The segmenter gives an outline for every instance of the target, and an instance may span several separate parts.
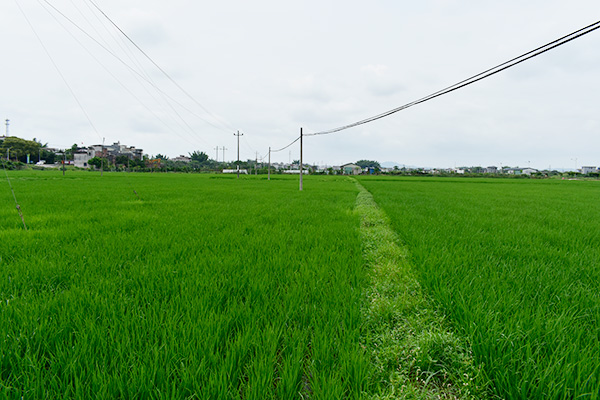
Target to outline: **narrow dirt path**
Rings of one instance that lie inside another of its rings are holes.
[[[366,328],[363,344],[370,353],[374,369],[372,399],[472,399],[485,397],[485,388],[475,383],[482,381],[480,371],[474,364],[469,348],[465,342],[451,331],[443,316],[426,298],[420,286],[413,268],[409,262],[407,249],[401,245],[398,236],[391,228],[387,216],[377,205],[369,192],[355,179],[359,192],[354,210],[361,218],[361,233],[365,262],[371,272],[371,285],[367,291],[363,311]]]

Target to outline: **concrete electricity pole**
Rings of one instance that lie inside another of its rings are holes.
[[[104,152],[104,148],[105,138],[103,137],[102,147],[101,152],[101,178],[103,175],[103,170]]]
[[[268,158],[268,180],[270,180],[271,168],[271,147],[269,147]]]
[[[215,148],[216,152],[216,157],[215,161],[218,162],[218,154],[219,146],[218,146]]]
[[[300,131],[300,171],[299,190],[302,191],[303,189],[303,130],[301,126]]]
[[[237,136],[237,178],[239,179],[240,170],[239,165],[240,160],[239,157],[239,140],[240,136],[243,136],[243,134],[240,134],[238,129],[237,134],[234,133],[234,136]]]
[[[6,122],[6,131],[5,136],[8,137],[9,135],[9,119],[6,119],[5,124]]]

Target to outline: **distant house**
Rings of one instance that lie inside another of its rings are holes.
[[[598,170],[596,167],[592,166],[582,166],[581,169],[581,173],[583,174],[587,174],[591,173],[598,172]]]
[[[191,162],[192,159],[189,157],[184,155],[180,155],[180,156],[173,158],[172,161],[174,161],[187,162],[187,163]]]
[[[94,157],[95,153],[95,151],[91,148],[87,148],[89,149],[79,149],[73,154],[74,158],[74,163],[75,167],[82,168],[88,168],[89,164],[88,163],[90,159]]]
[[[348,163],[341,166],[342,171],[344,175],[357,175],[361,174],[362,170],[362,168],[361,167],[357,165],[352,163]]]
[[[143,149],[139,149],[132,146],[121,145],[119,141],[110,145],[93,145],[88,148],[93,152],[93,156],[107,158],[113,162],[114,162],[117,156],[126,156],[130,159],[143,159]]]
[[[490,174],[494,174],[498,173],[498,170],[496,166],[488,166],[485,170],[486,173]]]
[[[531,168],[525,168],[520,172],[525,175],[529,175],[534,174],[539,172],[538,170]]]

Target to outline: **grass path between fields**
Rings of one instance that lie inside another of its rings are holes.
[[[366,326],[363,344],[370,353],[374,369],[372,399],[472,399],[486,397],[480,368],[475,365],[469,347],[464,340],[452,332],[442,314],[426,299],[408,259],[408,252],[390,226],[387,216],[376,204],[371,194],[355,180],[359,192],[354,210],[361,218],[361,234],[366,265],[371,271],[371,284],[367,291],[363,311]]]

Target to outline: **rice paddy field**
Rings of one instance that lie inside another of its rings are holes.
[[[365,177],[360,180],[391,219],[393,228],[410,249],[412,263],[425,290],[439,305],[455,327],[470,341],[475,359],[483,364],[483,371],[491,381],[494,394],[501,398],[520,399],[599,399],[600,392],[600,181],[445,179],[382,179]]]
[[[408,291],[386,283],[379,292],[374,287],[371,261],[366,262],[356,197],[363,189],[348,177],[308,176],[300,193],[296,177],[236,176],[216,175],[99,173],[79,171],[7,171],[27,225],[25,231],[6,178],[0,188],[0,398],[201,398],[269,399],[414,398],[598,399],[600,390],[599,182],[363,177],[357,178],[387,216],[378,217],[393,228],[395,263],[410,262],[397,270],[390,264],[379,274],[416,276]],[[364,312],[382,292],[406,298],[423,295],[436,308],[433,314],[423,306],[379,306],[387,318]],[[439,314],[456,336],[433,330],[429,337],[446,339],[413,342],[403,350],[392,342],[401,342],[416,327],[439,324],[430,315]],[[478,381],[486,391],[461,390],[472,378],[454,379],[448,392],[421,392],[431,384],[446,385],[440,375],[466,375],[479,370]],[[447,347],[467,348],[473,362],[459,354],[449,370],[440,368],[441,360],[422,350],[424,342],[444,353]],[[391,328],[378,333],[378,325],[410,321],[406,330]],[[377,246],[383,236],[373,235],[369,247]],[[376,358],[388,366],[390,371],[378,368]]]
[[[301,194],[296,179],[237,179],[233,176],[213,175],[104,173],[68,172],[64,179],[59,171],[10,172],[10,178],[29,229],[25,232],[6,181],[0,196],[0,398],[234,398],[255,399],[308,397],[326,399],[359,397],[366,389],[369,358],[359,343],[361,290],[367,277],[362,262],[357,218],[352,212],[356,197],[356,187],[344,179],[310,180]]]

